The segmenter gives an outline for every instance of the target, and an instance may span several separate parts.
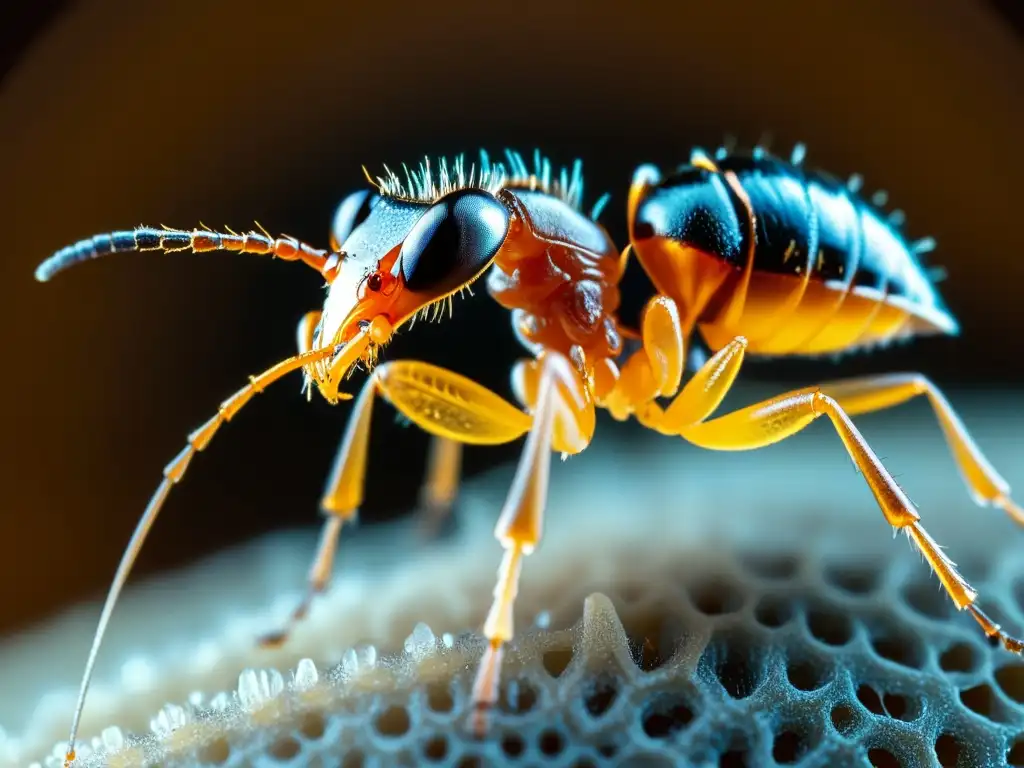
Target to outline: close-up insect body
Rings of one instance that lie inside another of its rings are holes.
[[[758,149],[748,154],[693,151],[688,164],[666,174],[647,164],[636,169],[626,202],[630,242],[621,250],[597,221],[607,197],[584,210],[581,164],[558,172],[537,152],[531,169],[517,152],[507,152],[503,162],[428,161],[400,177],[389,169],[340,203],[326,250],[268,233],[141,228],[88,238],[57,252],[36,271],[43,282],[70,265],[109,253],[132,251],[236,251],[302,262],[320,273],[328,285],[323,307],[306,315],[298,327],[299,353],[266,370],[222,403],[215,415],[188,436],[186,447],[169,464],[125,552],[106,599],[84,673],[65,762],[74,762],[78,725],[96,657],[115,603],[158,512],[191,461],[252,397],[288,373],[302,370],[309,396],[314,386],[330,404],[354,397],[344,390],[356,370],[366,372],[321,502],[326,519],[310,573],[308,593],[285,625],[259,639],[266,646],[284,643],[316,594],[327,588],[340,532],[362,505],[372,407],[378,395],[433,437],[433,456],[423,494],[428,506],[442,511],[453,502],[463,445],[502,444],[527,436],[518,467],[494,533],[504,551],[484,632],[489,642],[477,672],[470,729],[483,736],[499,687],[503,650],[513,636],[513,611],[523,561],[541,542],[551,453],[580,454],[592,441],[599,407],[620,421],[633,417],[646,428],[716,451],[757,449],[793,436],[823,415],[831,422],[891,527],[908,535],[958,609],[970,613],[988,638],[1015,653],[1024,652],[1024,642],[1008,635],[977,605],[978,594],[924,528],[921,516],[854,425],[852,417],[898,405],[919,396],[927,397],[975,503],[1001,508],[1021,523],[1024,516],[939,389],[917,372],[870,376],[804,387],[716,417],[746,357],[834,355],[918,336],[959,333],[920,257],[935,245],[929,238],[911,243],[900,233],[900,217],[859,196],[857,177],[847,182],[804,168],[802,146],[786,162]],[[513,369],[512,386],[521,408],[451,370],[414,360],[378,361],[393,334],[422,317],[450,311],[452,299],[483,276],[488,293],[512,314],[513,328],[529,356]],[[650,293],[636,322],[620,314],[620,282],[626,270],[638,266],[647,277]],[[688,352],[700,339],[711,355],[684,380]]]

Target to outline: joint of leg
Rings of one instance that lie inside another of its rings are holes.
[[[817,417],[836,411],[837,405],[834,399],[818,390],[813,393],[811,401],[811,409],[813,414]]]
[[[323,514],[336,517],[346,522],[353,521],[357,518],[358,511],[357,507],[339,505],[333,501],[330,497],[324,497],[320,503],[320,509]]]
[[[1001,643],[1006,650],[1016,654],[1020,654],[1024,653],[1024,641],[1006,634],[998,623],[994,622],[991,618],[980,609],[973,605],[970,605],[969,610],[989,639],[994,643]]]
[[[230,421],[233,417],[251,398],[255,394],[260,391],[250,386],[239,391],[223,402],[218,409],[218,413],[225,422]]]
[[[913,385],[915,389],[922,392],[935,390],[935,386],[927,376],[919,373],[915,373],[912,378]]]

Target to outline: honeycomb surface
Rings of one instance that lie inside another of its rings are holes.
[[[830,434],[792,448],[723,461],[692,450],[656,457],[617,450],[555,468],[548,537],[524,567],[517,638],[507,655],[501,699],[488,738],[477,742],[464,731],[470,685],[484,642],[474,630],[487,605],[500,552],[488,533],[508,480],[502,471],[465,497],[455,538],[376,572],[368,556],[363,576],[327,597],[287,651],[268,657],[221,640],[221,664],[197,665],[194,642],[164,662],[150,689],[130,695],[99,695],[81,765],[370,766],[410,765],[695,766],[1024,766],[1024,661],[989,646],[969,617],[958,613],[903,536],[895,541]],[[925,523],[980,591],[982,604],[1012,632],[1024,627],[1024,559],[1018,554],[1022,533],[996,512],[975,508],[964,493],[937,434],[915,428],[877,431],[889,463],[921,508]],[[1011,440],[988,449],[997,467],[1013,456]],[[306,547],[281,542],[279,556],[302,562]],[[815,485],[795,481],[808,465],[814,466]],[[401,548],[402,536],[388,534],[383,550]]]

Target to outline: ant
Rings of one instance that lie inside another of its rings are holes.
[[[714,450],[753,450],[785,439],[827,416],[868,484],[888,524],[908,535],[959,610],[968,610],[989,638],[1014,653],[1024,652],[1024,642],[1008,635],[976,605],[977,593],[922,526],[920,514],[861,435],[851,418],[926,396],[976,503],[997,506],[1024,524],[1024,510],[1011,500],[1009,486],[985,459],[940,390],[918,373],[870,376],[805,387],[712,419],[748,356],[832,355],[919,336],[960,332],[919,257],[935,246],[930,238],[911,243],[899,231],[902,213],[883,214],[884,196],[859,197],[859,176],[847,182],[803,167],[804,147],[798,144],[787,162],[757,148],[749,153],[692,151],[689,163],[666,175],[650,164],[636,168],[627,198],[629,244],[621,252],[597,220],[607,195],[584,213],[581,163],[554,173],[550,161],[536,152],[532,170],[517,151],[492,164],[486,152],[468,170],[463,157],[431,166],[429,158],[402,178],[387,168],[369,186],[343,199],[332,223],[329,251],[259,232],[139,228],[91,237],[57,252],[35,272],[41,282],[77,262],[122,251],[233,251],[304,262],[327,281],[323,310],[307,313],[298,326],[299,353],[266,370],[221,404],[215,416],[189,435],[185,448],[167,466],[116,571],[90,651],[71,728],[66,765],[74,761],[77,730],[95,661],[110,615],[146,536],[173,485],[181,480],[191,460],[253,396],[290,372],[302,370],[307,397],[315,386],[330,404],[353,398],[340,387],[361,366],[368,375],[357,398],[321,502],[326,518],[309,577],[308,592],[283,628],[261,639],[263,645],[279,645],[328,584],[340,530],[355,518],[363,499],[371,410],[378,395],[434,438],[424,500],[442,510],[451,504],[458,482],[462,445],[503,444],[527,435],[518,468],[494,533],[504,551],[483,632],[488,642],[473,685],[470,727],[483,736],[498,692],[503,650],[513,636],[513,608],[523,561],[541,542],[551,453],[580,454],[593,439],[597,407],[621,421],[633,417],[647,428]],[[522,409],[460,374],[416,360],[377,362],[380,351],[403,325],[450,308],[453,297],[485,275],[488,293],[512,314],[513,328],[530,357],[515,365],[511,384]],[[620,279],[635,262],[647,277],[649,296],[635,323],[620,315]],[[712,355],[683,383],[686,352],[697,335]]]

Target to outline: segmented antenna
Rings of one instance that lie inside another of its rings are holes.
[[[229,229],[223,233],[206,229],[180,230],[164,227],[160,229],[145,227],[103,234],[81,240],[56,252],[36,269],[35,276],[38,281],[46,282],[56,274],[75,264],[112,253],[154,251],[169,253],[188,250],[197,253],[221,250],[260,255],[269,255],[289,261],[299,260],[322,272],[328,261],[328,252],[308,245],[290,236],[273,238],[265,231],[239,234]]]

